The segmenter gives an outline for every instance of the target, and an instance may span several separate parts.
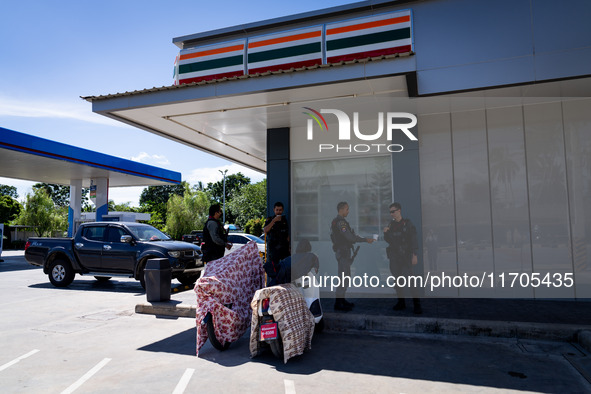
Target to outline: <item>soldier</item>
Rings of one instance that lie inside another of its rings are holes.
[[[401,203],[395,202],[389,206],[392,219],[388,227],[383,228],[385,242],[389,244],[387,251],[387,255],[390,261],[390,270],[395,277],[405,276],[407,280],[412,274],[412,266],[417,264],[417,255],[418,245],[416,232],[416,228],[409,219],[403,219],[401,212]],[[405,294],[404,287],[397,287],[397,291],[398,302],[394,305],[393,309],[397,311],[405,309]],[[422,310],[417,288],[412,286],[411,293],[413,298],[414,310],[414,314],[421,314]]]
[[[349,302],[345,298],[345,294],[347,287],[343,278],[351,276],[351,267],[352,261],[351,250],[354,243],[363,242],[374,243],[374,238],[364,238],[356,235],[345,218],[349,215],[349,206],[347,202],[338,202],[337,207],[338,214],[333,220],[331,224],[331,240],[333,244],[333,248],[338,264],[338,274],[341,279],[340,285],[336,290],[336,296],[334,309],[347,312],[353,309],[354,304]]]

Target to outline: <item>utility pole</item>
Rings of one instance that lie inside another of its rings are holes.
[[[219,170],[220,174],[221,172],[223,176],[223,218],[222,223],[225,224],[225,184],[226,174],[228,170],[227,169],[223,171],[221,170]]]

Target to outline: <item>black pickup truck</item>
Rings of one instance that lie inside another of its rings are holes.
[[[195,244],[199,246],[201,245],[203,236],[203,231],[201,230],[194,230],[189,234],[182,235],[181,240],[185,242],[187,242]]]
[[[169,258],[173,277],[183,284],[190,285],[198,279],[204,267],[201,250],[198,246],[184,242],[174,240],[150,225],[130,222],[94,222],[81,224],[73,238],[30,238],[25,247],[25,258],[30,264],[43,267],[44,273],[48,275],[51,283],[57,287],[66,287],[73,281],[75,274],[94,276],[98,280],[107,280],[114,276],[133,277],[139,281],[145,289],[144,270],[147,260],[153,258]]]

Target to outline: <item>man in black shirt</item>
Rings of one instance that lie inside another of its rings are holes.
[[[206,222],[203,231],[203,241],[202,250],[203,256],[202,258],[203,262],[209,262],[223,257],[225,253],[225,248],[229,250],[232,246],[231,242],[227,242],[227,234],[219,220],[222,214],[222,211],[219,204],[215,204],[209,207],[209,217]]]
[[[383,229],[385,241],[388,243],[387,254],[390,261],[390,270],[395,277],[406,277],[406,283],[410,285],[409,277],[413,275],[412,270],[412,266],[417,264],[417,254],[418,246],[416,228],[409,219],[403,219],[401,212],[401,203],[395,202],[389,207],[392,220],[388,226]],[[405,287],[396,287],[398,301],[393,308],[395,310],[401,310],[405,309]],[[416,286],[411,286],[411,293],[413,300],[415,314],[421,314],[422,310]]]
[[[276,202],[274,206],[274,215],[267,218],[265,222],[264,231],[266,236],[267,250],[265,269],[267,273],[267,286],[275,285],[275,277],[279,268],[279,262],[290,255],[290,250],[289,227],[287,220],[284,215],[284,206],[282,202]]]

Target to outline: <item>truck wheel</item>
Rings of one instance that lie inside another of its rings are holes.
[[[209,312],[204,319],[206,323],[207,334],[210,341],[214,348],[220,351],[223,351],[229,348],[230,342],[227,342],[223,345],[219,342],[215,334],[213,322],[213,318],[210,312]]]
[[[139,269],[139,280],[141,285],[144,290],[146,289],[145,276],[145,262],[144,262]]]
[[[146,290],[145,275],[145,268],[148,260],[152,258],[154,258],[150,256],[148,256],[141,261],[139,262],[138,275],[138,279],[143,289]]]
[[[49,268],[49,272],[48,276],[50,281],[54,286],[59,287],[65,287],[69,285],[73,281],[75,274],[69,262],[62,259],[56,259],[50,264]]]

